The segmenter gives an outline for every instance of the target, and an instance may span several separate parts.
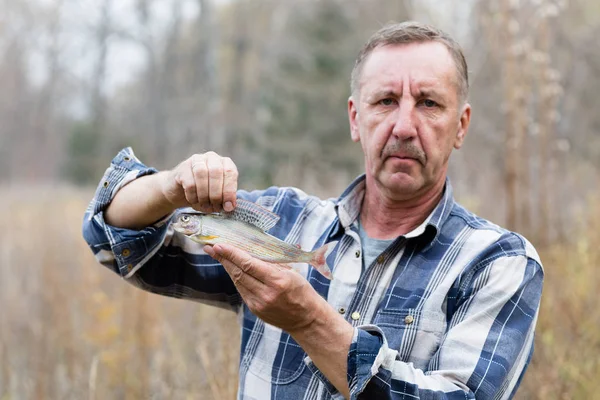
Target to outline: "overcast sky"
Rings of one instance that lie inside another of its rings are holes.
[[[98,49],[94,42],[93,30],[99,23],[102,12],[101,8],[102,0],[65,0],[60,18],[61,28],[60,45],[64,67],[80,81],[85,82],[92,78],[93,68],[98,57]],[[138,72],[145,62],[143,49],[137,44],[127,40],[111,37],[107,62],[106,91],[111,94],[116,88],[130,80]],[[141,33],[134,9],[135,0],[113,0],[111,10],[113,24],[135,35]],[[151,9],[152,31],[155,37],[161,37],[160,33],[167,27],[171,18],[171,10],[172,0],[159,0],[154,2]],[[33,54],[31,61],[31,74],[35,83],[41,83],[46,79],[44,61],[41,51]],[[183,3],[182,14],[185,19],[190,19],[195,17],[199,11],[196,0],[179,0]],[[34,0],[41,4],[52,4],[56,0]],[[40,32],[39,41],[43,45],[47,42],[43,32]]]

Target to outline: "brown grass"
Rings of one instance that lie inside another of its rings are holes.
[[[93,191],[48,187],[30,188],[0,188],[0,301],[3,307],[0,317],[0,399],[145,399],[149,398],[190,399],[234,399],[236,391],[239,342],[239,329],[234,314],[194,303],[149,294],[131,286],[96,263],[81,236],[81,217]],[[537,335],[535,356],[517,397],[521,399],[569,399],[592,398],[600,391],[600,312],[597,292],[600,285],[600,209],[591,200],[593,207],[573,245],[561,244],[541,252],[546,272],[546,281]]]
[[[146,293],[128,284],[112,272],[97,264],[81,235],[81,223],[84,209],[94,192],[67,188],[37,187],[32,189],[0,188],[0,233],[0,303],[4,306],[0,316],[0,399],[159,399],[234,399],[237,387],[237,367],[239,347],[239,328],[233,313],[189,302]]]
[[[600,275],[598,270],[600,263],[600,209],[597,199],[590,199],[587,213],[581,219],[577,237],[571,238],[573,244],[564,243],[555,245],[540,252],[545,269],[545,283],[537,332],[535,352],[531,367],[525,378],[518,397],[522,399],[588,399],[597,398],[600,391],[600,311],[599,303]]]

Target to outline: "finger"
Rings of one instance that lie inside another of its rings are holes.
[[[210,256],[221,263],[232,280],[238,291],[247,305],[252,302],[255,297],[255,295],[244,285],[247,284],[246,280],[252,277],[244,277],[244,272],[239,268],[229,261],[225,259],[220,259],[218,255],[213,251],[213,246],[209,245],[204,245],[204,251]]]
[[[194,206],[202,211],[209,212],[206,209],[210,204],[208,197],[208,172],[206,156],[204,155],[194,155],[191,160],[191,169],[195,184],[197,200]]]
[[[209,200],[214,210],[218,212],[221,208],[223,203],[223,174],[224,174],[222,161],[220,156],[213,152],[206,153],[206,161],[208,172],[208,178]]]
[[[236,205],[237,190],[238,184],[238,171],[236,166],[234,162],[228,157],[222,158],[224,174],[223,191],[223,199],[224,205],[223,207],[225,211],[232,211]]]
[[[184,192],[184,196],[186,201],[189,205],[194,205],[198,203],[197,189],[195,179],[192,170],[191,166],[191,162],[183,162],[178,168],[176,176],[176,180],[181,186]]]
[[[251,256],[246,252],[233,246],[225,244],[218,244],[213,247],[213,249],[217,255],[223,259],[229,260],[234,264],[239,266],[245,273],[251,275],[258,280],[264,283],[269,282],[273,280],[273,275],[278,273],[281,271],[269,263],[257,259]]]
[[[236,287],[242,288],[250,293],[256,294],[264,291],[265,287],[264,283],[255,278],[250,272],[254,267],[252,264],[259,261],[250,257],[246,258],[239,264],[229,259],[223,255],[219,246],[221,245],[216,245],[214,246],[205,246],[204,251],[212,257],[219,261],[227,271]]]

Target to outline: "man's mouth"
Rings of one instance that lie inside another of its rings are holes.
[[[384,159],[390,158],[402,160],[413,160],[418,162],[424,166],[426,159],[424,152],[419,148],[415,145],[411,143],[401,143],[397,142],[392,144],[385,147],[382,152],[382,155]]]
[[[395,160],[397,161],[395,162],[415,162],[423,164],[422,160],[420,158],[413,155],[403,154],[391,154],[386,156],[386,159]]]
[[[415,158],[414,156],[404,155],[393,154],[388,157],[402,159],[410,159],[415,160]]]

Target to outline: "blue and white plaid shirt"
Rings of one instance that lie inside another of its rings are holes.
[[[448,179],[442,200],[423,224],[408,234],[397,238],[371,265],[363,269],[357,220],[364,192],[364,178],[360,177],[337,199],[320,200],[294,188],[272,188],[262,191],[239,191],[238,196],[265,206],[282,217],[268,233],[306,249],[314,249],[330,241],[340,241],[328,260],[333,267],[334,280],[328,281],[307,264],[294,265],[311,284],[355,329],[348,357],[348,381],[352,398],[375,399],[425,398],[486,399],[507,399],[513,395],[532,356],[534,335],[543,283],[543,271],[539,257],[529,242],[519,235],[505,230],[468,212],[454,201]],[[104,222],[103,211],[119,189],[134,179],[157,171],[139,161],[129,147],[115,156],[84,216],[83,234],[98,261],[140,288],[163,295],[194,300],[230,309],[240,314],[242,336],[238,399],[334,399],[343,398],[287,333],[258,319],[247,308],[225,270],[201,250],[202,246],[173,232],[168,217],[141,232],[111,227]]]

